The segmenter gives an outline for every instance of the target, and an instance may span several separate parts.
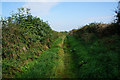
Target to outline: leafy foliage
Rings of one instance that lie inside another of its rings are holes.
[[[116,21],[119,25],[120,23],[120,2],[119,0],[117,10],[115,10],[116,16]]]
[[[29,63],[37,59],[41,53],[45,50],[49,49],[56,38],[58,38],[59,33],[52,30],[47,22],[43,22],[40,18],[32,16],[30,12],[30,9],[19,8],[17,13],[12,13],[10,17],[4,18],[2,18],[0,22],[2,25],[2,44],[3,50],[2,54],[3,60],[3,78],[5,78],[14,77],[16,73],[21,72],[22,72],[21,67],[25,66]]]
[[[47,22],[43,22],[40,18],[32,16],[30,12],[30,9],[20,8],[19,8],[17,13],[12,13],[10,17],[5,18],[1,18],[0,23],[2,23],[2,35],[3,39],[2,40],[3,50],[2,54],[3,60],[2,64],[3,70],[3,78],[12,78],[16,77],[21,78],[51,78],[55,77],[55,68],[58,64],[57,60],[60,58],[61,59],[65,58],[63,57],[58,56],[58,52],[63,45],[65,47],[65,52],[71,52],[73,62],[75,62],[71,64],[73,70],[72,70],[77,78],[118,78],[119,59],[120,47],[120,36],[119,38],[120,33],[120,29],[119,24],[115,23],[110,24],[92,23],[83,27],[79,29],[75,29],[69,32],[57,32],[52,30]],[[64,45],[59,44],[62,40],[64,38],[59,38],[63,35],[65,35],[68,34],[65,40],[65,44]],[[61,52],[64,52],[62,48]],[[119,20],[119,14],[118,17],[118,22]]]
[[[59,64],[58,63],[57,60],[61,57],[58,56],[58,52],[60,48],[60,46],[55,47],[57,46],[55,45],[58,45],[61,41],[63,39],[59,38],[54,42],[55,43],[51,46],[54,47],[45,51],[40,55],[38,59],[35,60],[37,61],[34,61],[26,65],[25,67],[21,67],[21,70],[24,72],[22,74],[20,73],[15,76],[18,78],[51,78],[55,77],[55,68],[54,67]]]
[[[72,31],[72,36],[71,34],[67,36],[67,43],[68,41],[70,51],[74,58],[73,59],[77,67],[76,66],[77,70],[76,73],[78,74],[78,78],[118,78],[119,76],[119,57],[120,49],[119,51],[120,45],[120,35],[119,37],[120,28],[118,24],[117,23],[107,24],[108,25],[104,24],[92,23],[90,24],[85,26],[77,30]]]
[[[6,50],[3,50],[3,58],[8,56],[10,57],[12,56],[8,54],[13,54],[11,50],[9,50],[4,48],[8,46],[9,48],[10,49],[12,48],[20,50],[20,42],[22,45],[22,43],[24,44],[25,43],[26,48],[36,44],[33,43],[40,43],[40,44],[49,46],[50,40],[51,35],[52,37],[52,31],[48,24],[47,23],[42,21],[42,20],[39,19],[41,18],[33,17],[29,12],[30,9],[19,8],[18,11],[18,13],[12,14],[12,17],[8,17],[7,20],[3,20],[1,21],[3,26],[3,49],[4,49]]]

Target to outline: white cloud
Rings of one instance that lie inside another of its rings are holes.
[[[35,16],[40,16],[38,17],[43,16],[49,15],[48,14],[51,8],[55,6],[57,3],[58,2],[48,2],[50,0],[44,0],[47,2],[32,2],[33,0],[30,1],[30,2],[26,2],[24,6],[23,4],[23,7],[28,8],[32,9],[31,10],[31,13]],[[41,0],[41,1],[42,1],[43,0]]]

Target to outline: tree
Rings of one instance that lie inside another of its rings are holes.
[[[118,24],[120,24],[120,2],[119,0],[117,10],[114,12],[118,15],[116,15],[117,19],[116,19]]]

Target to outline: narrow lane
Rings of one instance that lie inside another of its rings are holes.
[[[74,64],[75,65],[72,59],[72,56],[68,48],[67,47],[68,44],[67,43],[65,40],[66,38],[66,36],[63,36],[62,39],[62,41],[60,45],[61,45],[61,47],[58,52],[58,55],[60,58],[58,61],[59,64],[56,66],[56,72],[55,70],[56,78],[76,78],[76,73],[74,72],[75,70]]]

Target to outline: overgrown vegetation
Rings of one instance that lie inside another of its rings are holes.
[[[67,36],[68,43],[70,47],[71,52],[74,58],[74,62],[76,62],[76,64],[78,71],[78,78],[118,78],[119,76],[119,57],[120,49],[119,51],[120,45],[120,38],[119,34],[120,29],[119,25],[115,23],[113,24],[106,25],[106,24],[91,23],[90,25],[87,25],[83,27],[82,28],[75,31],[71,32],[69,36]]]
[[[43,22],[40,18],[32,16],[30,12],[30,9],[20,8],[19,8],[17,13],[12,13],[10,17],[5,18],[1,18],[0,22],[2,25],[2,42],[0,39],[0,43],[2,43],[2,74],[3,78],[119,78],[120,68],[119,58],[120,48],[120,34],[119,15],[116,11],[117,15],[117,21],[118,22],[109,24],[93,23],[86,25],[79,29],[73,29],[72,31],[68,32],[57,32],[52,30],[47,22]]]
[[[23,67],[21,67],[21,71],[22,69],[24,73],[21,75],[21,73],[17,74],[16,77],[19,78],[53,78],[57,76],[55,76],[56,74],[55,75],[56,68],[54,68],[55,66],[59,64],[58,61],[60,57],[58,55],[59,52],[58,52],[60,48],[59,44],[63,41],[62,40],[61,38],[58,38],[54,43],[52,46],[52,48],[45,51],[39,56],[39,58]]]
[[[19,10],[18,8],[18,13],[13,14],[9,17],[1,20],[2,26],[3,24],[2,33],[2,44],[3,50],[2,54],[3,62],[3,77],[13,77],[17,72],[21,72],[21,67],[26,65],[28,63],[33,61],[45,50],[50,48],[54,40],[58,38],[59,34],[59,33],[52,30],[49,26],[47,22],[44,22],[37,17],[34,17],[30,14],[29,9],[20,8]]]
[[[119,25],[120,23],[120,0],[118,3],[118,6],[116,10],[115,9],[116,17],[116,21]]]

